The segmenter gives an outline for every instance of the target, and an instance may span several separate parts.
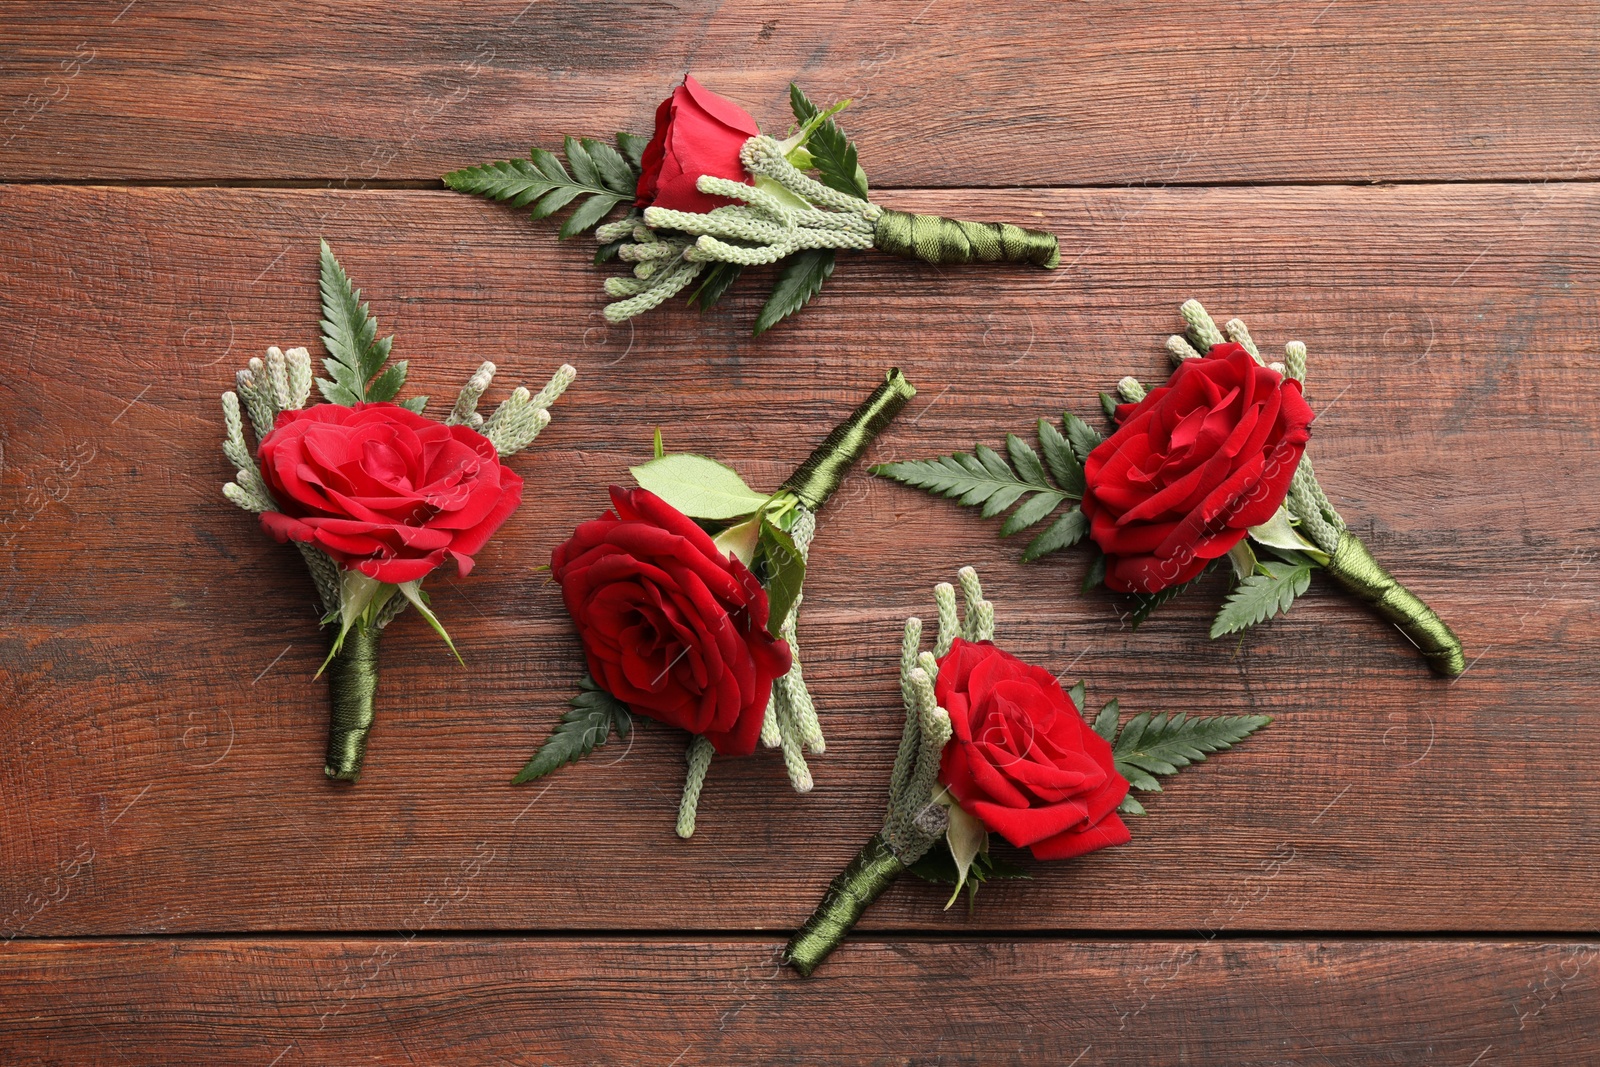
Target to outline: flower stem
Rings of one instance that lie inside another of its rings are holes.
[[[1403,586],[1377,561],[1359,538],[1345,529],[1340,535],[1336,549],[1327,565],[1327,570],[1348,589],[1400,629],[1417,647],[1428,664],[1436,673],[1449,677],[1459,676],[1466,667],[1460,639],[1422,600]]]
[[[378,682],[378,646],[380,630],[360,621],[346,633],[342,646],[330,663],[329,672],[332,699],[329,737],[324,771],[331,780],[355,782],[360,775],[367,737],[374,720],[373,702]]]
[[[899,369],[895,367],[887,373],[885,381],[845,420],[835,427],[825,440],[782,486],[782,490],[792,492],[810,511],[817,511],[836,490],[847,472],[916,392]]]
[[[941,265],[999,261],[1032,264],[1053,270],[1060,262],[1059,242],[1055,235],[1045,231],[1027,229],[1004,223],[980,223],[932,215],[912,214],[885,209],[877,221],[873,236],[875,248],[891,254]]]
[[[843,871],[833,879],[817,908],[786,946],[782,957],[803,976],[808,976],[839,945],[867,907],[881,895],[907,867],[895,856],[881,833],[875,835]]]

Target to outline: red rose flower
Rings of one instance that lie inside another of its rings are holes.
[[[281,511],[261,514],[262,526],[279,541],[312,542],[341,564],[383,582],[398,584],[420,579],[451,557],[464,575],[470,571],[476,554],[521,502],[523,479],[501,463],[492,443],[468,426],[440,424],[387,402],[349,406],[326,404],[282,412],[258,449],[262,477]]]
[[[1249,527],[1267,522],[1283,502],[1310,435],[1313,413],[1303,398],[1300,383],[1259,364],[1241,345],[1229,343],[1214,346],[1203,358],[1181,362],[1165,385],[1152,390],[1142,401],[1117,407],[1118,430],[1092,451],[1085,462],[1086,490],[1081,504],[1093,538],[1106,555],[1106,585],[1117,591],[1152,593],[1190,580],[1211,560],[1224,555],[1246,536]]]
[[[1128,784],[1115,769],[1110,744],[1093,731],[1049,672],[1023,662],[989,642],[971,642],[958,638],[939,663],[935,691],[939,705],[949,712],[953,734],[943,751],[939,777],[962,808],[1015,846],[1028,847],[1038,859],[1065,859],[1129,841],[1130,833],[1115,811],[1128,792]]]
[[[696,184],[702,174],[751,184],[739,155],[746,140],[761,133],[754,119],[735,104],[701,86],[692,76],[686,76],[684,81],[657,109],[655,134],[643,153],[641,174],[637,188],[637,204],[687,212],[705,212],[732,202],[727,198],[700,193]]]
[[[614,510],[583,524],[552,554],[552,571],[583,643],[591,674],[601,686],[636,712],[705,736],[722,755],[747,755],[754,751],[774,680],[787,672],[792,662],[788,645],[767,633],[769,603],[765,590],[743,563],[720,552],[706,533],[689,518],[647,490],[611,488]]]

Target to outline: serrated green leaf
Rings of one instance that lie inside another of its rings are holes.
[[[417,396],[398,402],[398,405],[410,411],[415,414],[422,414],[430,398],[424,394],[423,396]]]
[[[598,168],[591,159],[581,139],[568,135],[563,138],[563,148],[572,174],[577,183],[592,188],[603,188],[603,182]]]
[[[1135,630],[1160,606],[1171,600],[1200,580],[1201,575],[1187,582],[1168,587],[1153,594],[1131,594],[1136,605],[1130,615],[1130,629]]]
[[[1147,811],[1139,800],[1130,794],[1126,796],[1117,809],[1118,813],[1133,816],[1141,816],[1146,815]]]
[[[1108,419],[1114,420],[1116,411],[1121,402],[1118,398],[1108,393],[1100,392],[1099,397],[1103,411]]]
[[[616,135],[617,144],[621,153],[636,171],[642,170],[642,156],[651,138],[626,132],[619,131]]]
[[[1081,585],[1080,591],[1085,594],[1094,588],[1104,583],[1107,565],[1106,558],[1103,553],[1096,553]]]
[[[639,485],[692,518],[718,520],[738,519],[754,513],[768,500],[768,495],[758,493],[747,486],[735,471],[707,457],[685,453],[674,453],[631,468],[631,472]]]
[[[563,240],[587,231],[597,225],[624,199],[616,194],[606,193],[592,196],[574,210],[558,229],[558,236]]]
[[[789,257],[779,274],[772,293],[758,314],[752,334],[758,336],[801,308],[813,298],[833,272],[836,252],[832,249],[805,249]]]
[[[1000,532],[1001,537],[1008,537],[1042,521],[1069,499],[1062,493],[1036,493],[1019,506],[1003,523]]]
[[[1213,639],[1231,633],[1242,631],[1275,615],[1287,612],[1294,599],[1305,592],[1310,583],[1311,567],[1265,560],[1259,565],[1264,572],[1244,578],[1228,597],[1211,626],[1210,635]]]
[[[606,142],[589,138],[582,138],[581,144],[595,167],[603,184],[615,191],[631,198],[636,195],[638,171],[618,150]]]
[[[1030,484],[1049,486],[1050,484],[1039,456],[1022,438],[1015,434],[1007,434],[1007,453],[1013,467],[1018,473],[1021,480]]]
[[[764,567],[763,580],[767,590],[769,603],[769,632],[775,634],[800,596],[806,573],[806,561],[789,534],[763,519],[760,525],[759,539]]]
[[[1086,462],[1089,454],[1103,441],[1103,436],[1084,420],[1076,415],[1069,412],[1064,415],[1066,435],[1074,453],[1079,461],[1080,465]]]
[[[1085,682],[1080,679],[1071,687],[1067,691],[1067,695],[1081,715],[1085,708],[1086,687]]]
[[[543,219],[562,209],[585,192],[581,187],[569,186],[553,187],[530,208],[531,217],[535,219]]]
[[[347,405],[365,401],[391,398],[404,382],[406,361],[396,362],[370,389],[367,382],[382,369],[390,354],[393,336],[377,339],[377,320],[369,314],[369,306],[361,302],[361,291],[354,288],[327,242],[322,240],[320,254],[321,268],[319,285],[322,301],[321,337],[329,355],[322,361],[332,380],[318,379],[318,386],[323,396],[331,402]],[[373,395],[372,387],[386,395]]]
[[[596,746],[605,744],[614,730],[619,737],[627,738],[632,726],[631,715],[626,706],[598,686],[589,675],[585,675],[579,682],[579,693],[569,700],[569,706],[551,735],[511,782],[514,786],[541,777],[592,752]]]
[[[1075,506],[1062,514],[1027,546],[1021,557],[1022,562],[1032,562],[1047,554],[1077,544],[1089,530],[1089,521],[1079,508]]]
[[[530,149],[530,158],[534,165],[545,178],[554,184],[569,185],[574,184],[572,178],[556,154],[546,149],[535,147]]]
[[[368,385],[365,398],[370,402],[392,401],[405,381],[409,361],[400,360],[389,366]]]
[[[734,263],[718,262],[710,265],[701,277],[699,284],[688,300],[689,304],[704,310],[716,304],[742,273],[744,267]]]
[[[1208,754],[1228,749],[1272,721],[1270,717],[1260,715],[1193,717],[1180,713],[1174,715],[1141,713],[1128,723],[1113,743],[1113,755],[1117,769],[1133,788],[1148,791],[1161,791],[1153,776],[1174,774],[1193,763],[1204,761]]]
[[[1115,740],[1120,712],[1119,700],[1113,699],[1104,706],[1096,716],[1092,725],[1093,730],[1106,741],[1111,742]]]
[[[809,136],[805,147],[822,184],[863,200],[869,199],[869,189],[866,175],[859,162],[857,149],[830,118],[823,121]],[[803,126],[821,113],[793,82],[790,87],[792,109],[798,123]]]
[[[1047,419],[1041,417],[1038,421],[1038,435],[1043,453],[1053,479],[1063,492],[1076,499],[1081,499],[1085,489],[1085,481],[1083,467],[1067,438]]]

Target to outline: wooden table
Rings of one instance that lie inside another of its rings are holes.
[[[624,3],[564,0],[207,4],[178,0],[93,0],[0,8],[0,432],[4,551],[0,580],[0,1060],[8,1064],[1291,1064],[1570,1065],[1600,1062],[1600,719],[1596,713],[1600,279],[1600,14],[1592,3],[1140,2]],[[1263,344],[1309,343],[1317,470],[1358,533],[1462,634],[1471,668],[1455,683],[1432,678],[1393,631],[1325,584],[1242,641],[1204,639],[1220,575],[1131,631],[1121,599],[1076,593],[1086,556],[1068,552],[1028,566],[975,515],[856,471],[823,518],[802,630],[829,744],[810,796],[790,792],[774,755],[715,764],[692,841],[672,836],[682,736],[659,726],[530,788],[507,783],[557,719],[582,663],[558,594],[536,567],[665,428],[669,444],[731,458],[752,483],[773,485],[891,364],[905,367],[921,393],[871,455],[877,462],[966,448],[1067,408],[1086,414],[1122,372],[1159,379],[1177,304],[1188,296],[1248,321]],[[521,469],[531,497],[465,577],[431,583],[466,669],[411,615],[388,633],[378,726],[361,784],[335,788],[321,773],[327,690],[311,678],[325,650],[301,562],[224,501],[218,394],[267,345],[317,344],[316,240],[328,237],[412,367],[417,390],[446,395],[481,357],[501,365],[503,388],[573,362],[581,376]],[[611,328],[589,254],[516,211],[442,190],[440,173],[581,133],[648,129],[655,101],[687,70],[773,124],[795,79],[817,99],[854,98],[846,121],[883,203],[1043,225],[1062,235],[1062,269],[931,269],[870,254],[848,256],[816,304],[759,340],[747,336],[760,288],[748,283],[704,317],[679,305]],[[1134,843],[984,890],[972,914],[907,879],[872,909],[857,936],[809,982],[774,964],[774,951],[880,819],[900,719],[892,666],[901,622],[964,563],[981,569],[1008,646],[1140,711],[1269,712],[1278,720],[1249,745],[1188,773],[1136,823]]]

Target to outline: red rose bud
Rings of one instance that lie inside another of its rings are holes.
[[[262,477],[282,511],[261,514],[262,526],[280,542],[297,541],[317,545],[340,564],[383,582],[397,584],[418,580],[452,557],[463,575],[472,569],[473,557],[520,504],[524,480],[502,464],[492,443],[470,427],[437,423],[389,402],[348,406],[325,404],[280,413],[258,450]]]
[[[702,174],[753,184],[739,157],[746,140],[761,133],[753,117],[730,101],[704,88],[690,75],[684,81],[657,109],[655,134],[643,153],[636,203],[641,207],[653,206],[686,212],[707,212],[732,202],[728,198],[707,195],[699,191],[696,183]]]
[[[1017,847],[1029,847],[1038,860],[1064,859],[1127,842],[1131,836],[1116,811],[1130,788],[1115,768],[1110,744],[1093,731],[1049,672],[1019,660],[990,642],[971,642],[958,638],[939,664],[935,690],[938,704],[949,712],[953,736],[943,749],[939,777],[962,808]]]
[[[1153,593],[1192,579],[1212,560],[1226,554],[1246,536],[1249,527],[1267,522],[1282,504],[1307,443],[1313,414],[1297,382],[1261,365],[1238,343],[1216,344],[1203,358],[1184,360],[1165,385],[1152,390],[1142,401],[1117,407],[1118,430],[1087,456],[1082,510],[1090,522],[1090,535],[1106,555],[1106,585],[1121,592]]]
[[[706,737],[721,755],[747,755],[754,752],[774,680],[788,672],[792,658],[787,644],[767,633],[769,605],[765,590],[741,561],[724,555],[695,522],[647,490],[611,488],[614,510],[582,525],[552,553],[552,571],[583,644],[591,674],[596,682],[635,712]]]

